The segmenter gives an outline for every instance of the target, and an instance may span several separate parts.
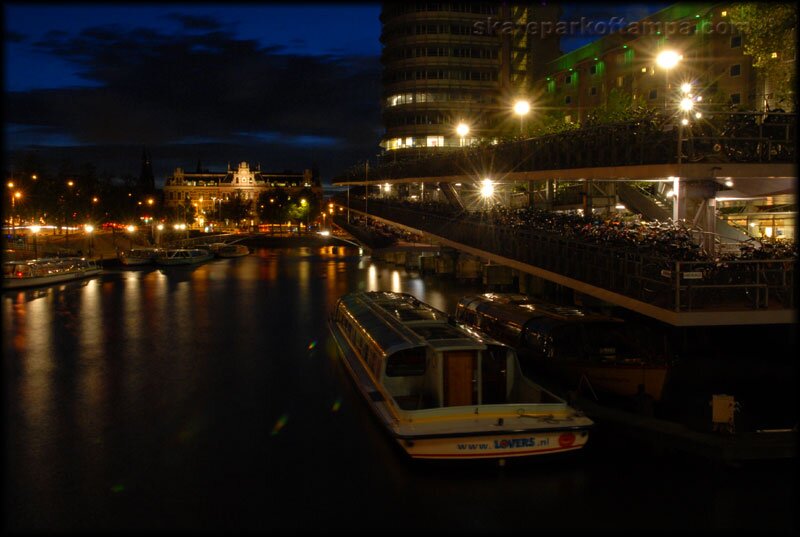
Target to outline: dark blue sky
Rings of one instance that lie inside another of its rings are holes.
[[[377,154],[380,134],[380,8],[378,4],[219,5],[182,3],[178,4],[4,5],[5,41],[6,150],[18,155],[33,152],[43,159],[91,160],[111,173],[137,173],[142,145],[151,150],[158,180],[180,165],[191,169],[200,158],[210,168],[224,167],[227,161],[258,161],[267,170],[302,169],[317,161],[326,180],[354,162]],[[637,20],[670,4],[563,4],[564,19],[624,17],[627,22]],[[564,53],[595,38],[581,35],[561,38]]]

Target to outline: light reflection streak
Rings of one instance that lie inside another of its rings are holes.
[[[397,270],[393,270],[391,274],[391,291],[398,293],[402,292],[401,282],[399,273]]]
[[[374,264],[370,264],[368,271],[367,291],[377,291],[379,290],[377,274],[377,269]]]

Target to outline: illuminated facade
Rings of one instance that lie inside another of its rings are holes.
[[[252,212],[255,213],[255,204],[262,193],[283,189],[290,196],[297,194],[304,190],[310,190],[320,203],[322,196],[322,189],[318,175],[309,168],[300,173],[287,172],[281,173],[269,173],[261,171],[260,166],[252,170],[247,162],[241,162],[236,169],[232,169],[229,164],[227,171],[218,173],[208,172],[186,172],[181,168],[177,168],[171,177],[166,178],[164,189],[164,207],[173,209],[189,200],[199,212],[211,214],[216,210],[215,204],[221,203],[237,197],[250,202]]]
[[[789,102],[781,102],[765,82],[757,77],[750,57],[743,53],[743,40],[747,38],[730,23],[726,4],[674,4],[642,20],[617,26],[614,32],[554,60],[545,66],[545,72],[534,82],[534,91],[542,105],[559,112],[567,122],[582,122],[592,110],[606,103],[613,89],[621,91],[654,108],[675,106],[681,83],[691,83],[694,91],[719,104],[737,106],[747,110],[781,107],[785,109],[792,108]],[[683,58],[672,68],[659,67],[656,60],[659,52],[673,50]],[[789,46],[786,51],[778,51],[789,69],[795,62],[794,46]]]

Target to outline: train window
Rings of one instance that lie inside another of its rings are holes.
[[[411,376],[424,375],[426,368],[426,359],[425,350],[421,348],[415,348],[398,352],[388,357],[386,367],[386,376],[390,377],[401,376]]]

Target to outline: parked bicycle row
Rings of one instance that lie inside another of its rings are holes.
[[[430,149],[415,156],[381,163],[369,170],[370,181],[410,177],[458,175],[469,169],[490,169],[497,173],[585,167],[637,165],[674,162],[678,156],[677,148],[681,139],[681,157],[688,162],[793,162],[796,154],[796,116],[778,109],[767,113],[722,111],[708,114],[683,128],[673,119],[655,114],[651,117],[622,123],[592,125],[529,139],[504,141],[496,144],[481,144],[456,150]],[[336,180],[364,181],[367,173],[364,164],[358,164]]]

